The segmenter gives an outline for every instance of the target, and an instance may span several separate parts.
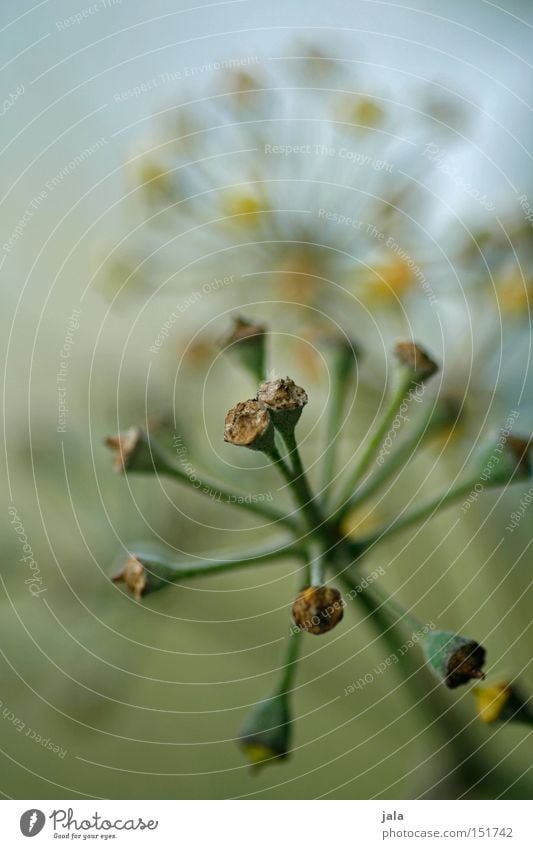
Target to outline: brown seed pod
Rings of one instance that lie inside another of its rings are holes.
[[[396,343],[394,352],[398,360],[411,371],[415,380],[424,381],[430,377],[438,371],[438,366],[430,357],[422,347],[411,341],[400,341]]]
[[[343,603],[341,595],[337,589],[323,585],[307,587],[298,594],[293,604],[292,613],[295,624],[301,629],[311,634],[319,635],[329,632],[343,619]]]
[[[246,447],[254,450],[267,451],[274,447],[274,431],[270,416],[265,406],[256,400],[247,400],[236,405],[226,414],[224,433],[224,441],[234,445]]]
[[[118,574],[113,577],[113,581],[123,583],[130,589],[137,600],[140,600],[147,590],[148,581],[147,580],[146,570],[144,566],[138,559],[131,555],[127,560],[125,566]]]
[[[308,402],[308,396],[305,390],[288,377],[284,379],[280,378],[262,383],[259,388],[256,398],[269,409],[275,427],[281,430],[292,431],[297,423],[305,406]]]
[[[532,438],[526,439],[514,436],[508,436],[506,443],[516,461],[518,471],[526,477],[530,477],[533,471],[531,455],[532,443]]]
[[[484,679],[485,676],[482,670],[485,661],[486,651],[483,647],[475,641],[470,641],[456,649],[449,657],[447,661],[445,682],[448,687],[452,689],[466,683],[472,679]]]

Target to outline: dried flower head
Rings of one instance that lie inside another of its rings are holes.
[[[135,461],[138,451],[140,442],[142,442],[142,430],[138,427],[132,427],[127,430],[115,435],[108,436],[105,440],[105,444],[114,452],[114,469],[120,473],[127,471]]]
[[[268,410],[258,401],[254,399],[239,403],[228,412],[225,419],[224,440],[236,446],[242,446],[255,450],[268,451],[274,447],[274,430]]]
[[[131,555],[128,558],[122,570],[113,577],[113,582],[125,583],[127,587],[131,590],[135,598],[139,600],[145,595],[148,585],[146,570],[144,566],[135,556]]]
[[[429,378],[438,371],[438,366],[430,357],[423,348],[414,342],[410,341],[400,341],[396,343],[394,351],[397,358],[412,374],[414,381],[423,381]]]
[[[424,638],[422,642],[428,661],[433,669],[449,688],[453,689],[473,679],[483,679],[485,676],[482,670],[485,661],[486,651],[480,644],[475,641],[453,633],[439,630],[428,633]]]
[[[290,378],[286,377],[265,382],[260,385],[256,398],[268,409],[275,427],[282,431],[292,431],[297,423],[308,400],[308,396],[305,390],[299,386]]]
[[[322,585],[307,587],[298,594],[293,604],[292,609],[293,620],[298,627],[310,634],[319,635],[329,632],[342,620],[344,611],[341,595],[337,589]]]

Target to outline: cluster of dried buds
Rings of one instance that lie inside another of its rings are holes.
[[[241,500],[229,493],[227,503],[248,509],[269,520],[275,528],[291,531],[291,541],[259,552],[244,553],[222,560],[177,562],[166,556],[132,551],[114,580],[125,583],[137,601],[154,591],[191,576],[206,575],[275,560],[280,557],[296,557],[302,559],[304,576],[292,605],[293,626],[290,631],[281,679],[272,696],[258,703],[247,720],[240,739],[252,764],[286,756],[290,750],[292,729],[290,697],[302,634],[326,635],[342,621],[347,598],[362,602],[377,624],[384,640],[394,643],[397,623],[389,618],[383,629],[383,612],[391,601],[374,586],[353,593],[357,570],[367,550],[397,532],[420,523],[473,488],[488,463],[485,449],[470,476],[458,486],[406,515],[401,515],[370,536],[354,538],[343,533],[345,516],[383,484],[398,466],[398,460],[376,469],[376,456],[400,406],[414,389],[429,380],[439,368],[426,351],[410,340],[396,344],[395,355],[399,365],[398,388],[368,445],[364,446],[336,504],[330,503],[338,476],[334,474],[337,447],[335,443],[336,418],[348,398],[359,351],[351,340],[341,339],[331,345],[333,382],[330,433],[325,437],[323,489],[318,496],[311,486],[299,452],[295,429],[308,402],[307,392],[289,377],[264,380],[267,332],[264,326],[238,318],[230,336],[224,340],[224,347],[253,378],[258,388],[254,397],[236,404],[226,414],[223,438],[227,444],[262,452],[282,475],[293,498],[296,512],[286,513],[274,506]],[[486,649],[471,638],[438,629],[425,633],[420,642],[430,669],[451,689],[483,677]],[[107,439],[107,445],[115,451],[117,471],[162,474],[187,485],[191,480],[165,448],[139,427]],[[499,486],[531,477],[531,440],[509,437],[498,442],[497,463],[492,463],[490,476],[483,478],[484,486]],[[523,719],[527,711],[516,708],[517,690],[509,687],[496,691],[492,688],[476,695],[483,722],[506,716],[512,708]],[[455,419],[457,408],[446,399],[433,404],[421,428],[403,449],[407,459],[429,433]],[[199,491],[222,490],[220,484],[203,479]],[[346,589],[346,596],[328,580],[328,573]],[[415,619],[404,610],[399,618],[412,625]]]

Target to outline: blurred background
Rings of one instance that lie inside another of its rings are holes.
[[[311,396],[301,424],[302,452],[316,483],[330,382],[322,335],[343,331],[363,348],[350,417],[338,426],[342,466],[370,432],[390,378],[390,349],[398,335],[415,335],[444,366],[431,392],[451,392],[465,410],[453,435],[443,434],[402,470],[390,492],[354,521],[354,534],[449,485],[477,445],[517,411],[516,431],[528,435],[533,428],[530,362],[531,223],[533,196],[530,51],[533,15],[529,2],[510,0],[505,9],[482,0],[402,3],[364,0],[273,4],[244,0],[211,3],[47,0],[37,3],[2,3],[1,241],[4,462],[0,638],[0,726],[3,796],[18,798],[408,798],[507,793],[505,782],[488,791],[454,784],[439,732],[415,706],[395,667],[355,694],[343,693],[389,654],[355,604],[337,630],[319,642],[306,638],[293,701],[297,720],[292,758],[252,775],[234,740],[247,713],[274,686],[297,577],[291,560],[170,588],[139,603],[108,579],[117,563],[139,539],[186,555],[218,557],[230,550],[254,548],[272,537],[254,518],[162,480],[114,475],[103,437],[136,424],[148,424],[170,447],[177,432],[183,435],[194,465],[242,492],[269,492],[283,506],[289,503],[273,471],[221,441],[225,410],[255,390],[217,346],[237,312],[269,324],[272,373],[292,376]],[[465,514],[455,507],[424,528],[376,548],[364,568],[384,567],[383,584],[426,622],[469,634],[487,646],[489,674],[517,676],[531,691],[531,518],[527,512],[512,534],[504,529],[529,487],[520,483],[502,493],[486,492]],[[518,782],[510,794],[523,795],[532,752],[527,727],[477,726],[472,696],[463,690],[443,697],[491,764],[503,763]]]

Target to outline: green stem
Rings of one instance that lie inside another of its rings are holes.
[[[420,664],[415,653],[407,651],[400,656],[398,667],[404,671],[404,682],[410,692],[412,701],[424,714],[427,725],[435,727],[449,750],[456,766],[454,771],[461,777],[466,788],[476,786],[483,782],[493,769],[493,764],[487,759],[482,751],[477,751],[470,729],[465,729],[451,707],[442,696],[440,690],[430,687],[421,674]],[[391,656],[397,656],[398,648],[402,645],[403,637],[383,604],[376,601],[367,589],[358,591],[355,598],[365,609],[379,634],[385,643]],[[513,784],[514,777],[508,776],[500,766],[499,773],[499,785],[509,787]],[[341,575],[342,583],[350,592],[357,588],[346,572]]]
[[[301,460],[294,435],[290,436],[283,434],[283,438],[292,458],[292,468],[287,467],[277,448],[272,449],[268,454],[269,458],[277,467],[289,485],[297,503],[308,523],[308,528],[311,533],[320,532],[320,529],[325,527],[325,521],[321,514],[315,499],[311,491]]]
[[[385,539],[389,539],[394,534],[418,524],[431,516],[436,512],[449,506],[472,492],[479,481],[480,477],[476,476],[442,494],[406,515],[397,519],[390,524],[383,527],[370,536],[357,542],[365,549]],[[499,478],[493,481],[487,480],[484,485],[488,488],[500,487],[505,482]]]
[[[310,581],[309,586],[322,586],[325,582],[325,557],[324,552],[321,551],[311,562],[310,575]]]
[[[413,384],[413,376],[410,371],[407,376],[403,377],[377,429],[371,438],[347,484],[339,506],[334,517],[339,520],[345,510],[345,506],[352,497],[354,489],[369,467],[382,444],[400,407],[404,401],[409,390]]]
[[[193,476],[189,476],[171,459],[166,451],[154,440],[150,438],[149,443],[150,452],[156,471],[187,485],[195,491],[208,496],[217,503],[226,503],[232,506],[236,506],[247,511],[289,528],[294,532],[299,532],[299,526],[295,520],[272,507],[262,503],[244,500],[246,496],[231,492],[221,487],[218,483],[206,478],[200,478],[195,472]]]
[[[347,346],[339,351],[332,368],[331,400],[328,407],[326,429],[326,445],[322,459],[321,501],[324,506],[328,503],[330,496],[329,490],[334,478],[339,441],[339,427],[346,398],[349,381],[350,368],[353,364],[355,355],[352,349]]]
[[[182,579],[215,574],[273,561],[291,556],[298,556],[304,558],[306,554],[305,549],[296,544],[289,544],[285,546],[281,545],[271,549],[265,549],[243,555],[238,554],[230,555],[224,560],[197,562],[177,562],[159,555],[144,554],[138,551],[132,552],[133,556],[141,562],[150,573],[169,582],[178,581]]]
[[[399,448],[374,474],[366,486],[359,488],[343,510],[343,515],[366,501],[388,481],[396,471],[406,465],[430,430],[433,417],[433,410],[429,415],[425,417],[413,437]]]
[[[298,629],[299,630],[291,631],[287,640],[286,652],[284,660],[284,667],[279,685],[278,691],[280,694],[289,692],[292,688],[295,676],[301,647],[302,631]]]

